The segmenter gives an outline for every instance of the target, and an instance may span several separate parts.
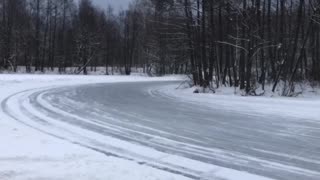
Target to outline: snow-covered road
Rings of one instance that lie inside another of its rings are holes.
[[[161,82],[161,78],[153,82],[140,82],[147,80],[138,80],[139,82],[128,82],[104,83],[103,80],[93,82],[72,83],[68,86],[57,83],[50,87],[42,85],[12,93],[2,100],[1,107],[5,115],[24,125],[42,133],[95,152],[135,163],[142,166],[155,169],[183,177],[194,179],[261,180],[265,179],[296,180],[318,180],[320,176],[320,121],[313,118],[303,119],[298,116],[282,116],[278,114],[257,113],[235,110],[218,107],[219,103],[214,104],[214,98],[209,96],[207,100],[197,102],[191,98],[182,98],[174,93],[174,87],[178,86],[180,82],[170,81]],[[163,175],[159,179],[165,179]]]

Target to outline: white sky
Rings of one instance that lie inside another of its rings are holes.
[[[119,11],[121,9],[126,9],[128,6],[129,2],[133,1],[131,0],[92,0],[94,4],[103,9],[106,9],[108,7],[108,3],[109,4],[113,7],[115,11]]]

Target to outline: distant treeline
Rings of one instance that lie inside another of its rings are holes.
[[[24,66],[31,71],[31,67],[35,67],[35,71],[45,71],[45,69],[58,67],[61,73],[68,67],[78,67],[78,73],[87,74],[87,66],[123,67],[125,74],[130,74],[132,66],[144,67],[149,73],[161,75],[175,73],[184,73],[192,75],[193,83],[200,86],[213,89],[223,85],[238,87],[248,94],[254,94],[257,87],[264,89],[266,83],[273,85],[273,91],[280,82],[283,86],[283,95],[290,95],[295,92],[295,83],[304,81],[315,82],[320,82],[320,1],[316,0],[134,0],[127,10],[114,13],[111,6],[105,10],[95,7],[90,0],[80,0],[79,4],[70,0],[0,0],[0,68],[14,71],[17,66]]]

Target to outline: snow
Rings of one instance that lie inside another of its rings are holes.
[[[217,90],[216,93],[193,93],[197,87],[190,88],[182,86],[178,87],[174,85],[164,87],[160,87],[157,89],[149,89],[150,93],[158,93],[163,94],[172,98],[175,98],[183,102],[191,102],[196,105],[201,106],[210,106],[217,109],[226,110],[231,112],[235,112],[247,115],[258,116],[278,116],[286,118],[295,118],[303,119],[307,121],[320,121],[320,113],[319,109],[320,105],[320,97],[317,93],[317,89],[312,89],[309,87],[300,97],[283,97],[270,93],[264,96],[241,96],[241,93],[236,89],[227,87],[223,87]]]
[[[0,160],[0,179],[4,180],[9,179],[25,180],[30,179],[89,179],[87,180],[96,179],[138,179],[136,180],[145,179],[189,179],[183,177],[137,164],[133,162],[112,157],[108,157],[62,141],[47,137],[42,134],[30,132],[30,131],[23,128],[13,129],[6,127],[5,128],[1,122],[1,134],[0,141],[2,145],[0,147],[1,151]]]
[[[57,139],[34,130],[18,123],[3,113],[3,109],[1,109],[0,114],[0,180],[7,180],[49,179],[61,179],[93,180],[118,179],[147,180],[166,179],[171,180],[175,179],[180,180],[187,180],[188,178],[170,173],[150,167],[138,164],[135,162],[109,156]],[[151,81],[164,80],[160,78],[131,77],[113,76],[114,77],[94,76],[68,76],[46,75],[0,75],[0,100],[2,101],[9,96],[15,93],[36,88],[63,86],[85,84],[90,83]],[[167,79],[177,79],[168,77]]]
[[[2,106],[0,113],[0,179],[8,180],[43,179],[74,179],[81,180],[110,179],[151,180],[156,179],[167,180],[186,180],[191,178],[173,172],[176,171],[196,176],[206,180],[213,179],[236,180],[271,180],[257,175],[221,167],[158,151],[152,148],[142,146],[111,137],[103,136],[97,133],[75,127],[69,124],[61,122],[46,116],[32,107],[27,97],[33,93],[60,87],[102,83],[136,82],[147,81],[171,81],[182,80],[181,76],[173,76],[158,78],[152,78],[141,76],[93,76],[27,75],[0,75],[0,99]],[[38,128],[40,130],[49,125],[29,121],[29,117],[24,116],[23,112],[20,111],[19,107],[23,107],[29,112],[45,120],[50,123],[46,133],[34,130]],[[200,99],[197,103],[203,101],[207,102],[208,96],[204,95],[199,98],[181,91],[181,98],[184,99],[187,95],[191,100]],[[103,148],[111,154],[116,154],[120,157],[106,156],[104,152],[100,152],[93,149]],[[41,100],[41,95],[37,100],[44,106],[56,111],[53,107]],[[4,104],[9,106],[9,110],[15,117],[9,116],[4,108]],[[171,94],[177,95],[177,91],[172,91],[171,87],[164,87]],[[88,120],[69,114],[64,114],[67,116],[73,116],[83,121]],[[62,138],[56,138],[49,135],[58,133]],[[24,122],[29,122],[29,127],[22,124]],[[220,98],[220,102],[224,102],[225,98]],[[174,171],[169,171],[165,169],[171,169]]]

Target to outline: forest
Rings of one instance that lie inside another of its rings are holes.
[[[316,0],[134,0],[127,9],[117,12],[111,7],[97,7],[89,0],[74,1],[70,0],[0,0],[0,63],[1,71],[17,71],[17,67],[25,67],[27,72],[45,72],[58,68],[60,73],[64,73],[67,67],[77,67],[76,74],[87,74],[88,68],[94,69],[98,67],[117,67],[123,69],[123,74],[130,75],[132,67],[143,68],[144,72],[150,75],[183,74],[189,75],[194,85],[214,90],[222,86],[234,87],[244,91],[246,95],[258,95],[255,90],[260,87],[263,91],[266,85],[271,86],[273,92],[281,84],[282,96],[293,96],[297,85],[306,82],[317,85],[320,81],[320,1]],[[106,69],[106,75],[110,74]]]

